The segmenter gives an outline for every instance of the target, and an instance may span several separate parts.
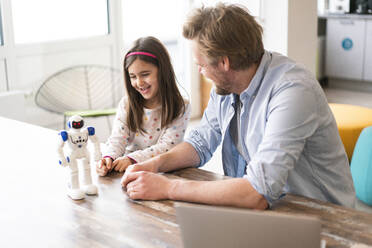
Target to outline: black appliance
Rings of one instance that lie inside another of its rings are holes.
[[[355,12],[359,14],[368,14],[369,10],[369,3],[370,1],[372,5],[372,1],[370,0],[356,0],[355,7]]]

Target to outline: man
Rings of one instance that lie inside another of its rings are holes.
[[[340,139],[335,121],[323,92],[313,75],[305,69],[286,57],[279,54],[265,51],[262,42],[262,27],[240,6],[219,4],[215,7],[197,9],[189,18],[182,29],[184,37],[191,40],[194,58],[199,67],[200,73],[213,81],[216,87],[211,93],[210,100],[199,127],[192,131],[186,140],[170,151],[146,162],[129,166],[122,179],[122,184],[127,190],[129,197],[133,199],[171,199],[217,205],[225,205],[261,209],[265,209],[288,192],[347,206],[353,207],[355,202],[355,193],[346,154]],[[209,160],[216,148],[222,142],[223,165],[225,174],[234,178],[221,181],[199,181],[171,180],[155,172],[166,172],[182,168],[201,166]]]

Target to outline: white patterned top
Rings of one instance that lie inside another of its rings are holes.
[[[161,129],[161,106],[154,109],[144,109],[143,124],[144,133],[130,131],[126,121],[127,115],[126,106],[127,102],[127,98],[123,98],[119,103],[111,134],[106,143],[106,152],[104,152],[104,156],[109,156],[115,160],[117,157],[126,156],[138,162],[144,161],[150,158],[165,152],[169,150],[176,145],[182,142],[189,119],[191,108],[189,103],[185,100],[185,113],[165,128]]]

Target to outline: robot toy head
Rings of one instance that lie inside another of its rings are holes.
[[[69,128],[78,129],[82,128],[84,125],[84,121],[82,117],[78,115],[73,115],[75,116],[70,117],[67,123],[67,124]]]

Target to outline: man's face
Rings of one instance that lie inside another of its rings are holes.
[[[199,46],[197,42],[193,40],[192,43],[192,49],[194,60],[198,67],[198,71],[205,77],[213,81],[216,87],[216,93],[222,95],[226,95],[231,93],[230,89],[231,85],[228,80],[227,73],[221,69],[218,65],[214,66],[209,64],[207,58],[203,55],[200,52]]]

